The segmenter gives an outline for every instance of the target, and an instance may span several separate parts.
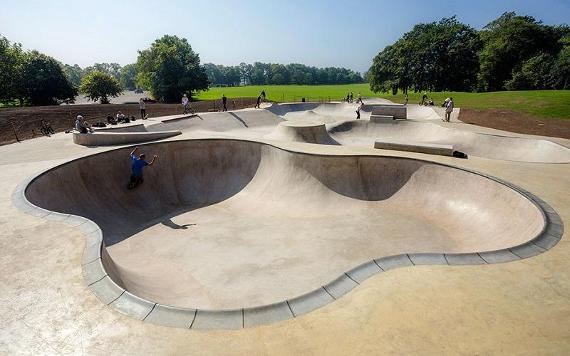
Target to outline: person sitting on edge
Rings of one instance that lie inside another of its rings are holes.
[[[82,134],[86,134],[92,132],[93,132],[93,130],[89,125],[86,121],[85,123],[83,116],[79,115],[78,115],[75,122],[75,128],[78,132]]]
[[[113,117],[111,114],[108,114],[106,118],[107,119],[107,123],[112,125],[116,125],[117,123],[117,122]]]
[[[118,111],[117,115],[116,113],[116,121],[119,123],[123,123],[125,120],[125,116],[121,111]]]
[[[454,105],[453,98],[450,97],[448,102],[447,103],[445,113],[445,120],[443,121],[450,122],[450,116],[454,109]]]
[[[54,130],[53,129],[50,124],[46,123],[48,122],[44,120],[41,120],[41,123],[40,130],[42,134],[49,137],[51,134],[55,134]]]
[[[145,161],[145,154],[141,153],[138,157],[135,154],[139,147],[135,147],[130,153],[131,161],[131,172],[130,181],[128,185],[128,189],[133,189],[142,183],[143,183],[143,168],[146,166],[151,166],[155,161],[159,157],[155,154],[150,162]]]

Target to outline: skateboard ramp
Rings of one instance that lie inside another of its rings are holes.
[[[554,163],[570,163],[570,149],[547,140],[492,135],[447,128],[431,123],[402,121],[394,122],[371,122],[367,120],[349,120],[327,126],[329,134],[342,145],[365,146],[373,147],[375,141],[381,140],[435,144],[452,145],[455,150],[471,155],[487,158],[505,160],[529,162]]]

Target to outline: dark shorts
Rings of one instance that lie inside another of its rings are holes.
[[[135,175],[131,174],[130,179],[129,186],[128,184],[128,189],[132,189],[143,183],[143,176],[141,175]]]

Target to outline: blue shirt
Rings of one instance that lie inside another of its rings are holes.
[[[131,154],[132,165],[131,167],[132,171],[132,175],[137,176],[142,176],[143,167],[144,167],[150,164],[149,163],[139,158],[133,154],[132,156]]]

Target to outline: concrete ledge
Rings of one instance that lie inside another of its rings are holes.
[[[446,265],[447,261],[445,258],[444,254],[434,253],[417,253],[415,254],[409,254],[408,256],[414,265]]]
[[[449,265],[475,265],[486,264],[486,261],[480,257],[477,253],[466,253],[464,254],[445,254],[445,257]]]
[[[197,310],[196,316],[194,322],[191,327],[193,329],[204,329],[208,330],[215,329],[239,329],[243,328],[244,318],[243,309],[238,310]]]
[[[151,323],[160,325],[165,326],[183,328],[190,328],[192,325],[196,316],[196,309],[185,309],[167,306],[156,304],[154,308],[150,313],[144,320]]]
[[[525,244],[510,248],[509,249],[511,252],[521,258],[521,259],[531,257],[539,254],[545,251],[546,250],[538,246],[531,242]]]
[[[377,104],[375,105],[370,105],[371,110],[373,115],[387,115],[392,116],[396,119],[407,119],[407,107],[403,105],[393,104]]]
[[[520,260],[520,258],[508,250],[502,250],[498,251],[484,252],[478,254],[489,264],[503,263],[515,261]]]
[[[374,261],[369,261],[354,268],[346,273],[349,277],[359,283],[364,282],[368,278],[373,275],[379,273],[383,271]]]
[[[386,271],[392,269],[402,267],[412,266],[412,262],[410,258],[406,255],[397,255],[395,256],[390,256],[374,260],[377,261],[376,262],[382,270]]]
[[[435,144],[418,142],[411,142],[393,141],[384,140],[380,141],[375,141],[374,148],[379,149],[413,152],[429,154],[436,155],[453,156],[454,149],[452,145]]]
[[[109,276],[105,276],[105,277],[98,281],[90,285],[90,288],[100,301],[108,305],[121,296],[125,291],[111,280]]]
[[[86,283],[90,285],[104,278],[107,274],[100,258],[96,260],[83,266],[83,276]]]
[[[124,314],[135,318],[139,320],[145,319],[150,313],[156,304],[143,299],[138,297],[126,291],[115,300],[109,305]]]
[[[334,301],[334,299],[325,289],[321,287],[313,291],[293,299],[289,300],[288,303],[295,317],[305,314],[310,312]]]
[[[336,300],[346,294],[354,288],[359,285],[357,282],[346,274],[344,274],[331,282],[323,286],[329,294],[331,294]]]
[[[85,134],[73,133],[73,142],[79,145],[88,146],[104,146],[121,145],[139,143],[163,139],[182,134],[181,131],[163,131],[161,132],[98,132]]]
[[[293,318],[294,316],[286,301],[282,302],[258,307],[244,309],[244,327],[249,327],[268,324],[276,322]]]
[[[114,132],[147,132],[147,131],[144,124],[140,123],[136,124],[127,124],[126,126],[122,126],[125,124],[112,125],[102,128],[93,128],[95,132],[107,132],[105,133]]]

